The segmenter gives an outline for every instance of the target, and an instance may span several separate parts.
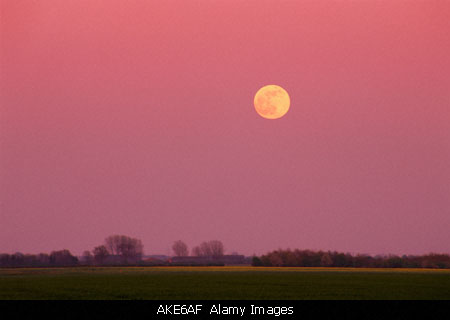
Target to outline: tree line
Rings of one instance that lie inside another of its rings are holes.
[[[224,246],[222,242],[218,240],[212,240],[210,241],[203,241],[200,245],[196,246],[192,249],[192,256],[201,257],[207,257],[218,258],[224,256]],[[184,257],[189,256],[189,252],[188,247],[183,241],[179,240],[174,242],[172,249],[175,256],[180,257]]]
[[[23,254],[19,252],[12,254],[0,254],[0,267],[36,267],[59,266],[74,266],[78,264],[78,258],[72,255],[69,250],[63,249],[65,250],[53,251],[49,254],[45,253],[35,254]]]
[[[450,268],[450,255],[446,254],[404,255],[400,256],[394,255],[383,255],[373,256],[360,254],[354,255],[348,253],[325,251],[297,250],[283,250],[279,249],[268,253],[259,257],[254,256],[252,260],[252,266],[259,266],[294,267],[329,267],[382,268],[437,268],[446,269]]]
[[[77,266],[81,266],[124,265],[145,265],[142,260],[143,256],[143,245],[141,240],[123,235],[112,235],[107,237],[101,245],[94,247],[91,251],[87,250],[83,252],[82,256],[79,258],[75,256],[67,249],[53,251],[49,254],[45,253],[35,254],[24,254],[19,252],[12,254],[0,254],[0,267],[54,267]],[[192,249],[192,256],[217,258],[224,255],[224,247],[221,241],[215,240],[203,242]],[[181,257],[189,256],[189,251],[187,246],[183,241],[179,240],[173,244],[172,248],[174,256]]]
[[[35,254],[23,254],[19,252],[14,254],[0,254],[0,267],[37,267],[66,266],[89,265],[116,265],[137,264],[141,261],[143,253],[143,245],[141,240],[122,235],[111,235],[105,239],[104,244],[97,246],[91,251],[84,251],[80,259],[73,255],[69,250],[65,249],[57,251],[53,251],[49,254],[45,253]]]
[[[253,256],[252,261],[252,266],[299,267],[343,267],[392,268],[443,268],[450,269],[450,255],[446,254],[407,255],[400,256],[394,255],[383,255],[373,256],[361,254],[354,255],[335,251],[289,250],[278,249],[261,256]],[[17,253],[13,254],[0,254],[0,267],[28,267],[77,266],[128,265],[155,265],[154,261],[143,261],[143,245],[141,240],[123,235],[111,235],[105,239],[103,244],[95,247],[90,251],[84,251],[80,258],[73,255],[66,249],[55,251],[50,253],[28,254]],[[181,263],[196,261],[200,264],[210,260],[219,260],[223,257],[236,257],[234,256],[224,256],[225,249],[223,243],[218,240],[205,241],[193,247],[189,256],[189,249],[185,242],[178,240],[172,244],[173,256],[179,258],[178,261],[186,261]],[[172,261],[157,261],[157,265],[172,265]]]

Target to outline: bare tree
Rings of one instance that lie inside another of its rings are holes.
[[[103,264],[108,256],[109,256],[109,253],[107,249],[104,245],[102,245],[94,248],[93,252],[95,264]]]
[[[208,257],[212,257],[212,251],[210,247],[209,242],[202,242],[200,245],[200,256]]]
[[[121,256],[124,263],[127,263],[131,261],[135,262],[140,260],[142,258],[143,250],[143,246],[141,240],[133,238],[123,235],[113,235],[105,238],[105,244],[111,254]]]
[[[199,245],[201,246],[194,247],[193,251],[193,255],[197,256],[212,257],[216,258],[224,255],[224,247],[221,241],[215,240],[211,240],[213,241],[203,242]]]
[[[172,247],[175,256],[188,256],[188,248],[186,244],[183,241],[179,240],[177,242],[176,240]]]
[[[119,235],[111,235],[105,239],[105,245],[111,255],[117,255],[119,254],[118,249],[120,245],[121,240],[121,236]]]
[[[209,245],[212,257],[220,257],[224,255],[224,247],[222,242],[217,240],[211,240],[213,241],[209,241]]]
[[[195,256],[201,256],[202,254],[201,250],[199,246],[195,246],[192,250],[192,255]]]
[[[119,247],[118,253],[123,259],[125,263],[128,263],[130,260],[135,262],[141,260],[143,252],[143,246],[141,240],[125,236],[121,236],[121,241]]]

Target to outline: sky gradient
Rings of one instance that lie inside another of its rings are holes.
[[[174,0],[163,1],[1,0],[0,143],[0,252],[35,253],[67,248],[77,255],[102,243],[109,234],[125,234],[142,240],[146,254],[168,254],[173,241],[183,239],[191,248],[204,240],[221,239],[228,253],[260,254],[278,248],[322,249],[358,253],[421,254],[431,252],[450,253],[450,1],[196,1]],[[292,104],[285,118],[267,121],[255,112],[252,99],[260,86],[278,84],[288,91]]]

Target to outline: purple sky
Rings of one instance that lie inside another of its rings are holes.
[[[278,248],[322,249],[364,253],[407,253],[450,252],[450,2],[446,1],[138,1],[2,0],[1,5],[0,252],[37,253],[66,248],[77,254],[102,243],[109,234],[124,234],[142,239],[146,253],[168,254],[173,241],[183,239],[191,248],[204,240],[221,239],[228,253],[260,254]],[[292,104],[287,116],[277,120],[265,120],[254,111],[253,98],[259,87],[274,83],[288,90]]]

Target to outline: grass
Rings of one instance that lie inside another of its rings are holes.
[[[184,299],[197,299],[201,300],[222,299],[273,299],[277,300],[292,299],[450,299],[450,270],[414,269],[293,268],[239,267],[80,267],[76,268],[42,268],[0,269],[0,299]]]

